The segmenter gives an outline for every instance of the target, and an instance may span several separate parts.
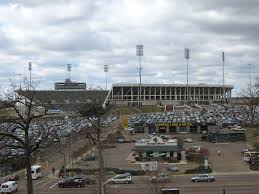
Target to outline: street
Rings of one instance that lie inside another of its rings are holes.
[[[227,194],[259,194],[259,174],[248,174],[246,175],[219,175],[215,176],[216,180],[215,182],[193,183],[190,180],[190,175],[179,176],[175,176],[171,182],[165,185],[161,185],[161,187],[166,188],[179,188],[182,194],[198,194],[202,193],[211,194],[218,194],[223,193],[221,189],[225,188]],[[34,181],[34,190],[36,194],[46,193],[65,194],[70,194],[74,193],[83,194],[89,194],[96,193],[96,189],[97,185],[88,185],[83,188],[58,188],[57,184],[60,179],[43,177],[45,178]],[[109,192],[109,194],[115,194],[119,193],[124,194],[152,194],[152,190],[154,186],[147,179],[147,177],[134,177],[134,184],[125,184],[107,185],[107,189]],[[26,194],[25,183],[24,179],[23,181],[19,181],[19,189],[18,194]]]

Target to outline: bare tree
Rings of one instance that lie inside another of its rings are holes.
[[[161,194],[162,187],[163,189],[169,181],[170,183],[170,177],[165,174],[158,170],[159,171],[149,172],[148,175],[149,179],[148,186],[148,190],[150,194]]]
[[[38,83],[33,83],[28,87],[29,82],[25,80],[24,82],[25,90],[16,90],[14,85],[11,86],[11,91],[7,92],[3,98],[4,103],[3,103],[1,108],[8,108],[5,115],[1,115],[0,126],[0,139],[1,145],[0,149],[20,149],[24,151],[24,157],[26,162],[27,190],[27,194],[33,194],[33,188],[31,171],[32,161],[32,156],[34,152],[43,147],[47,145],[55,124],[47,120],[45,116],[47,114],[45,110],[41,105],[35,98],[37,94],[36,88],[38,85]],[[26,97],[22,96],[21,93],[26,94]]]
[[[90,128],[88,128],[82,131],[85,136],[89,141],[92,144],[97,147],[98,155],[99,177],[98,176],[99,182],[99,193],[102,194],[106,193],[106,189],[104,184],[105,182],[105,171],[103,153],[103,144],[102,140],[103,140],[102,134],[106,133],[105,128],[102,124],[109,114],[111,109],[111,107],[104,107],[103,104],[102,100],[101,100],[97,97],[96,99],[92,99],[91,102],[87,103],[82,107],[78,109],[78,110],[82,117],[86,118],[91,124],[93,126]]]
[[[243,91],[241,95],[242,96],[241,99],[243,105],[241,107],[243,112],[246,116],[249,122],[253,125],[255,124],[255,117],[257,109],[259,105],[259,89],[258,85],[250,85],[244,90]]]

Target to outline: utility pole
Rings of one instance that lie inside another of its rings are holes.
[[[138,104],[140,108],[141,105],[141,100],[142,102],[141,95],[141,86],[142,82],[141,78],[142,74],[141,76],[142,70],[141,62],[141,58],[143,55],[143,45],[136,45],[136,55],[139,56],[139,70],[138,68],[139,72],[139,81],[140,79],[139,83],[139,87],[138,98]]]
[[[187,65],[186,63],[187,67],[187,70],[186,75],[187,73],[186,77],[187,75],[186,80],[187,78],[186,83],[186,97],[185,101],[186,99],[188,106],[189,104],[189,66],[188,61],[190,58],[190,50],[189,48],[185,48],[185,57],[186,61]]]

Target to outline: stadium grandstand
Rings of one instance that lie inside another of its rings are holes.
[[[40,103],[43,107],[49,111],[54,113],[57,112],[74,112],[76,108],[77,107],[86,103],[88,103],[94,100],[98,99],[103,103],[107,97],[108,91],[104,90],[98,90],[76,91],[64,91],[46,90],[26,91],[22,90],[21,92],[19,89],[18,94],[28,99],[29,99],[33,92],[35,92],[34,101],[36,101]]]
[[[230,85],[224,85],[226,86],[218,85],[196,84],[189,85],[189,92],[188,98],[186,94],[187,89],[185,84],[142,84],[141,87],[140,99],[139,94],[140,88],[139,84],[113,84],[111,89],[108,95],[107,100],[118,105],[130,106],[134,106],[135,104],[139,104],[139,102],[143,105],[164,105],[168,104],[181,105],[185,103],[188,99],[191,104],[195,104],[208,105],[212,103],[221,103],[224,101],[229,102],[231,98],[231,92],[234,86]]]

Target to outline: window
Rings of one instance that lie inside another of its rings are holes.
[[[41,172],[41,168],[37,168],[39,169],[36,169],[36,173],[40,173]]]

